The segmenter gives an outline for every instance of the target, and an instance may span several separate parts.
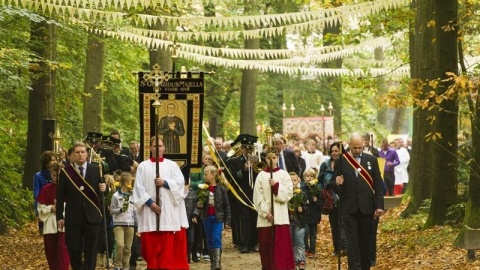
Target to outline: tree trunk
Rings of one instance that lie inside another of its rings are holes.
[[[377,117],[376,117],[378,124],[379,124],[386,127],[387,125],[387,108],[385,107],[381,107],[377,109]],[[387,88],[386,81],[384,76],[380,76],[376,79],[377,83],[378,95],[382,95],[387,93]],[[386,60],[385,59],[385,57],[384,52],[382,47],[378,47],[380,48],[375,48],[374,53],[375,60],[380,61]]]
[[[84,137],[90,131],[102,132],[103,106],[103,92],[102,85],[103,81],[104,51],[104,44],[100,37],[94,34],[89,34],[88,39],[86,55],[85,78],[84,84],[83,109],[83,133]]]
[[[432,130],[431,126],[426,124],[425,119],[432,114],[428,109],[424,109],[414,104],[413,117],[413,124],[412,145],[411,158],[409,168],[409,188],[406,194],[411,196],[409,202],[401,217],[407,217],[417,212],[425,199],[431,198],[431,176],[436,167],[433,162],[425,162],[425,157],[433,157],[432,144],[426,143],[425,138]],[[438,78],[437,74],[433,72],[431,67],[436,65],[434,57],[436,48],[432,46],[432,42],[435,38],[435,32],[431,27],[427,27],[427,23],[433,20],[434,9],[433,0],[427,1],[421,1],[413,0],[412,7],[416,13],[416,17],[413,28],[410,32],[410,36],[409,43],[411,76],[413,87],[417,86],[427,80]],[[427,93],[432,89],[428,86],[422,88],[423,95]]]
[[[471,156],[466,155],[469,160],[470,170],[468,188],[467,201],[465,205],[465,215],[463,224],[471,228],[476,229],[480,229],[480,151],[480,131],[476,128],[472,128],[472,133]],[[469,95],[469,105],[471,113],[471,127],[480,127],[480,99],[478,96],[473,101]],[[465,243],[464,226],[455,241],[455,246],[459,248],[465,248]],[[480,87],[477,87],[477,91],[479,91]]]
[[[250,70],[246,69],[242,71],[242,79],[240,101],[240,134],[246,133],[251,134],[256,134],[256,118],[255,116],[256,108],[255,104],[257,87],[258,71],[257,69]],[[245,49],[260,49],[260,43],[259,39],[245,39]],[[255,1],[251,0],[246,0],[245,3],[245,9],[244,13],[247,14],[259,9]],[[245,29],[253,29],[259,26],[253,25],[245,25]]]
[[[27,144],[24,169],[23,184],[23,188],[33,189],[33,175],[40,169],[39,158],[41,154],[42,119],[55,119],[55,86],[56,72],[47,61],[55,62],[57,54],[56,47],[56,38],[55,25],[43,21],[39,23],[32,22],[31,27],[31,34],[30,47],[32,52],[38,57],[38,61],[32,62],[30,71],[32,84],[32,88],[29,92],[28,123]]]
[[[405,121],[406,112],[406,108],[396,108],[393,122],[392,127],[392,134],[399,134],[403,133],[403,125]]]
[[[342,128],[342,111],[343,107],[342,88],[343,90],[341,77],[325,77],[326,83],[326,88],[329,89],[333,93],[334,99],[332,99],[332,105],[334,109],[332,113],[334,117],[334,133],[341,138],[344,138]],[[336,45],[334,39],[340,35],[341,35],[341,25],[339,22],[335,24],[327,24],[322,32],[324,37],[332,36],[332,39],[324,39],[324,46]],[[341,58],[323,64],[323,68],[342,68],[343,61]],[[333,3],[339,5],[338,0]]]
[[[437,140],[434,146],[434,153],[433,157],[437,168],[434,172],[433,177],[432,201],[429,216],[424,227],[429,227],[442,224],[446,219],[446,215],[449,207],[455,203],[457,198],[457,154],[458,112],[457,97],[453,96],[440,104],[436,122],[436,130],[441,133],[443,138]],[[435,68],[441,72],[440,78],[444,79],[448,78],[447,71],[458,75],[457,33],[458,0],[435,0],[435,21],[436,41],[438,45],[436,58],[439,63]],[[450,81],[441,80],[436,90],[437,95],[443,94],[454,82]],[[456,27],[448,32],[448,27]]]
[[[155,50],[151,49],[149,52],[150,70],[152,69],[153,65],[158,64],[160,65],[162,71],[172,71],[173,62],[169,48],[158,48]],[[157,24],[151,27],[149,25],[148,29],[155,30],[167,30],[168,26],[166,22],[163,24],[157,22]],[[172,43],[173,45],[173,40]]]
[[[242,80],[240,102],[240,134],[246,133],[251,134],[256,134],[256,120],[255,114],[256,110],[255,105],[256,97],[258,70],[254,69],[255,70],[242,70]],[[253,40],[245,40],[245,49],[259,49],[259,42],[258,38]]]

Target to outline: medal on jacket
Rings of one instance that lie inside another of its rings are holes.
[[[368,162],[367,161],[368,169],[371,170],[371,164],[372,163]]]
[[[80,190],[84,191],[82,190],[84,190],[84,186],[80,186]]]

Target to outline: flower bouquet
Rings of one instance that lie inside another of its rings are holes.
[[[321,191],[318,185],[318,181],[319,180],[315,179],[311,181],[306,183],[310,191],[311,196],[314,197],[314,196],[318,198],[321,196]]]
[[[207,184],[200,184],[198,185],[197,198],[198,199],[197,206],[200,208],[202,208],[206,200],[208,199],[209,195],[209,185]]]
[[[299,188],[295,188],[293,192],[293,196],[289,201],[288,203],[289,209],[292,213],[300,206],[302,206],[304,202],[304,195],[301,189]]]
[[[130,185],[127,186],[128,190],[128,191],[123,197],[122,212],[127,212],[130,203],[130,198],[132,194],[133,187]]]

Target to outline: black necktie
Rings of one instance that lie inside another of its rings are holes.
[[[79,169],[80,174],[83,178],[84,176],[84,168],[80,166]]]

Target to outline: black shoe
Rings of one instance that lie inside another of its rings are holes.
[[[197,256],[196,252],[194,253],[192,253],[192,261],[196,263],[199,262],[199,258]]]
[[[341,254],[341,256],[347,256],[347,250],[346,249],[342,249]]]
[[[242,253],[249,253],[249,251],[248,247],[242,247],[240,251]]]
[[[249,250],[249,252],[258,252],[259,251],[257,247],[250,247]]]

